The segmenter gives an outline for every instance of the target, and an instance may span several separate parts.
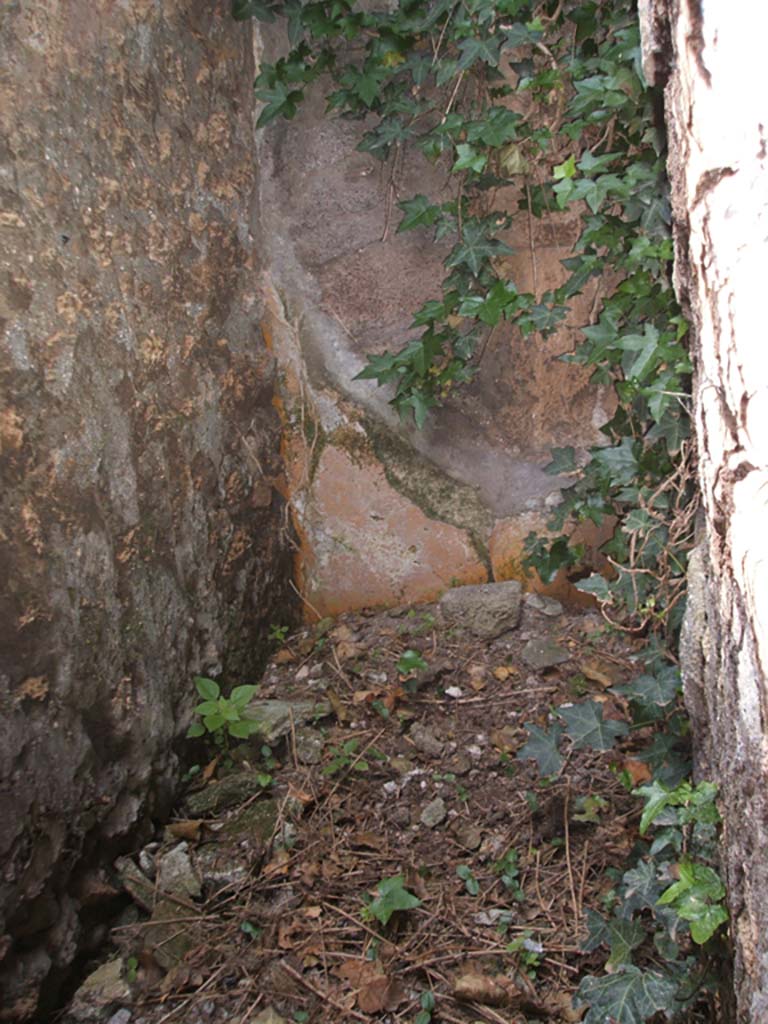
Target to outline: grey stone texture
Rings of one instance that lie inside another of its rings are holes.
[[[80,878],[88,859],[112,857],[151,819],[166,813],[178,772],[173,743],[189,722],[195,673],[224,674],[228,681],[248,681],[260,665],[260,644],[270,622],[289,620],[287,586],[290,570],[272,359],[259,333],[252,141],[250,37],[222,5],[199,0],[117,3],[4,3],[0,23],[0,538],[0,983],[5,1021],[35,1018],[40,984],[52,999],[82,940]]]
[[[571,656],[569,651],[547,637],[536,637],[528,641],[522,651],[522,657],[534,670],[546,670],[568,661]]]
[[[439,609],[445,620],[452,625],[468,630],[478,637],[492,639],[516,627],[519,623],[522,595],[521,584],[513,580],[498,583],[473,585],[453,588],[445,593],[440,600]]]

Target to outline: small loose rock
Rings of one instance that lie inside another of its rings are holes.
[[[426,805],[422,811],[420,818],[421,824],[430,829],[435,828],[445,820],[447,812],[445,801],[441,797],[437,797]]]
[[[535,637],[528,642],[523,649],[522,656],[526,663],[535,669],[540,670],[551,668],[570,660],[571,655],[567,650],[546,637]]]

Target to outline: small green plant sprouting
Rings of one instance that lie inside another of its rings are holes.
[[[261,755],[264,766],[269,773],[276,768],[278,763],[273,755],[272,748],[267,744],[263,744],[260,750]]]
[[[289,626],[285,625],[281,625],[271,624],[269,628],[268,639],[279,645],[283,645],[287,637],[289,630]]]
[[[200,737],[208,733],[226,743],[227,737],[246,739],[259,730],[259,724],[246,713],[247,706],[258,689],[256,685],[241,685],[234,688],[228,697],[222,696],[219,684],[209,678],[197,676],[195,680],[196,689],[203,700],[193,711],[201,719],[190,724],[187,734],[188,738]]]
[[[377,887],[377,896],[363,908],[361,915],[365,921],[369,921],[375,918],[385,927],[395,912],[411,910],[421,906],[421,900],[409,891],[405,886],[403,875],[398,875],[381,881]]]
[[[518,854],[516,849],[512,846],[494,865],[494,871],[501,876],[501,881],[510,897],[517,902],[524,902],[525,894],[519,882],[520,871]]]
[[[609,808],[608,801],[603,797],[598,794],[592,794],[590,795],[580,796],[576,799],[574,809],[573,820],[577,822],[595,824],[599,822],[601,813]]]
[[[330,748],[331,760],[322,768],[322,773],[326,776],[333,776],[347,769],[362,773],[370,770],[370,760],[379,761],[386,761],[388,756],[374,747],[369,747],[366,752],[366,758],[357,755],[359,743],[358,739],[349,739],[339,746],[334,746]]]
[[[369,762],[362,758],[356,759],[359,741],[355,739],[349,739],[339,746],[334,746],[330,748],[331,760],[322,768],[322,774],[329,777],[333,776],[348,768],[361,773],[369,770]]]
[[[418,651],[407,649],[400,657],[396,665],[398,672],[403,676],[407,677],[424,670],[428,667],[427,663]]]
[[[130,985],[137,981],[139,963],[137,957],[131,956],[126,959],[124,969],[125,979]]]
[[[587,910],[588,937],[582,948],[587,952],[607,947],[606,973],[583,977],[574,998],[576,1005],[588,1008],[583,1024],[601,1024],[608,1019],[636,1022],[647,1021],[659,1012],[679,1014],[686,1007],[693,1007],[700,995],[717,988],[718,933],[729,917],[724,905],[725,889],[716,869],[719,815],[716,805],[717,788],[709,782],[691,783],[686,747],[688,724],[679,707],[679,672],[649,648],[645,673],[613,690],[629,702],[630,724],[605,720],[593,701],[555,708],[553,717],[560,719],[547,731],[528,724],[529,739],[517,756],[536,759],[541,771],[559,770],[563,742],[575,749],[607,750],[618,741],[653,724],[658,730],[647,747],[636,755],[652,770],[652,781],[631,791],[643,801],[639,830],[644,842],[637,843],[632,861],[618,878],[602,911]],[[602,798],[592,796],[577,802],[577,820],[594,823],[603,809]],[[706,945],[706,958],[698,956],[696,947]],[[651,941],[656,954],[649,963],[648,951]],[[697,969],[698,975],[692,991],[691,976]],[[644,958],[635,964],[635,950]]]
[[[456,875],[463,881],[466,892],[473,897],[479,895],[480,889],[480,884],[469,866],[464,863],[456,867]]]
[[[527,930],[506,945],[507,952],[515,954],[523,971],[531,980],[535,980],[544,952],[543,945],[532,938],[531,930]]]
[[[251,940],[258,940],[261,936],[263,932],[263,929],[255,925],[250,920],[246,920],[241,923],[240,928],[241,932]]]
[[[432,1013],[435,1008],[435,999],[432,992],[428,991],[421,994],[419,1002],[421,1009],[414,1019],[413,1024],[429,1024],[432,1020]]]

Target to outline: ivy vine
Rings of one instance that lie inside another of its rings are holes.
[[[643,80],[636,4],[631,0],[393,0],[378,9],[358,7],[348,0],[232,0],[235,18],[284,19],[289,43],[284,57],[261,68],[255,83],[262,127],[278,117],[293,118],[309,87],[322,77],[328,87],[328,110],[361,121],[360,148],[396,169],[407,146],[448,170],[452,196],[392,196],[402,213],[396,231],[426,230],[449,248],[441,292],[413,314],[412,333],[399,350],[371,356],[361,376],[391,388],[391,405],[418,425],[460,385],[471,379],[488,338],[503,323],[534,343],[558,329],[572,312],[574,298],[585,294],[590,311],[574,350],[562,359],[591,369],[593,381],[612,390],[615,411],[601,429],[605,440],[585,452],[569,447],[554,449],[547,472],[571,479],[549,523],[550,535],[527,538],[527,563],[547,582],[563,568],[582,575],[583,550],[570,539],[579,523],[610,524],[612,536],[603,549],[610,571],[581,580],[578,587],[595,595],[606,618],[619,628],[654,638],[671,650],[681,623],[686,570],[696,508],[689,402],[691,365],[686,344],[687,327],[671,287],[673,256],[660,96]],[[538,294],[522,291],[507,273],[505,234],[516,216],[553,220],[567,211],[579,218],[580,236],[564,265],[569,275],[561,286]],[[672,1020],[668,1000],[679,997],[679,977],[634,967],[628,953],[617,972],[583,982],[579,998],[593,1006],[588,1020],[614,1019],[635,1024],[661,1009]],[[725,920],[713,849],[707,846],[698,862],[685,847],[677,887],[653,893],[655,918],[663,922],[689,920],[697,899],[704,900],[694,940],[708,942]],[[699,797],[680,780],[657,775],[649,800],[669,791],[664,822],[683,829],[656,839],[650,852],[673,858],[688,841],[686,813]],[[590,941],[613,950],[637,933],[634,876],[625,876],[617,890],[621,905],[610,919],[594,918]],[[550,735],[531,733],[530,746],[556,765],[560,725]],[[714,827],[713,794],[708,789],[703,831]],[[508,210],[497,197],[517,188],[518,210]],[[639,865],[648,875],[647,893],[660,884],[655,868]],[[656,948],[670,957],[680,929]],[[665,716],[680,730],[673,692]],[[593,726],[602,737],[604,724],[595,710]],[[624,992],[626,1007],[615,1010]]]
[[[290,49],[285,56],[261,69],[255,84],[262,126],[278,117],[293,118],[309,86],[323,75],[331,82],[327,108],[363,122],[360,149],[396,164],[403,147],[412,146],[448,169],[455,188],[449,202],[420,194],[400,201],[399,232],[425,228],[451,244],[441,293],[414,313],[411,336],[399,351],[373,355],[360,375],[392,388],[391,405],[422,427],[429,412],[476,372],[477,358],[492,331],[505,321],[532,341],[559,328],[576,296],[589,289],[593,309],[574,351],[563,359],[592,368],[592,380],[613,389],[616,411],[602,429],[606,442],[585,452],[555,448],[548,472],[573,479],[548,525],[554,535],[527,538],[527,563],[547,582],[562,568],[579,570],[583,550],[569,540],[575,526],[583,521],[616,523],[605,552],[614,578],[595,574],[578,585],[596,596],[607,616],[626,629],[674,634],[679,626],[695,506],[689,435],[687,326],[677,306],[671,284],[672,247],[662,133],[657,123],[658,97],[643,81],[637,20],[633,0],[402,0],[379,10],[360,10],[347,0],[233,0],[235,18],[286,19]],[[572,256],[563,261],[570,275],[563,285],[537,296],[520,290],[505,273],[503,258],[512,251],[502,238],[515,213],[498,207],[497,192],[517,185],[520,207],[528,217],[550,218],[569,208],[579,215],[582,230]]]

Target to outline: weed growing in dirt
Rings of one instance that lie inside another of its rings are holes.
[[[524,902],[525,894],[520,884],[519,879],[520,874],[518,853],[515,848],[510,848],[494,865],[494,871],[500,875],[502,883],[509,897],[517,902]]]
[[[428,666],[425,660],[418,651],[407,649],[400,657],[396,665],[398,672],[405,677],[409,677],[420,671],[425,670]]]
[[[400,911],[407,911],[421,906],[421,900],[406,888],[403,875],[398,875],[381,881],[377,887],[377,896],[362,909],[361,916],[366,922],[376,918],[384,927],[388,924],[393,914]]]
[[[283,625],[270,624],[268,639],[279,645],[283,645],[287,637],[289,630],[289,626]]]
[[[201,719],[190,724],[187,734],[187,738],[197,738],[209,733],[220,746],[226,746],[230,737],[246,739],[259,729],[258,723],[246,714],[246,708],[259,687],[249,684],[235,687],[227,698],[222,695],[218,683],[208,678],[199,676],[194,679],[197,692],[203,699],[193,711]]]
[[[475,896],[479,895],[480,887],[479,883],[468,864],[462,864],[456,867],[456,874],[464,883],[465,890],[471,896]]]
[[[515,954],[522,970],[531,980],[536,980],[537,970],[543,957],[544,951],[542,944],[534,939],[531,931],[527,930],[506,945],[507,952]]]
[[[432,1020],[432,1013],[435,1008],[435,1000],[434,995],[430,992],[425,992],[421,994],[419,1001],[420,1009],[414,1020],[413,1024],[429,1024]]]
[[[353,738],[340,745],[331,747],[329,752],[331,756],[330,761],[322,768],[322,774],[326,776],[331,777],[348,770],[363,773],[370,770],[370,761],[387,761],[387,756],[374,747],[368,747],[363,753],[358,754],[359,741]]]
[[[589,934],[582,947],[586,953],[605,947],[607,975],[585,976],[576,992],[575,1005],[587,1008],[584,1024],[602,1024],[607,1018],[625,1024],[640,1024],[662,1011],[668,1019],[679,1019],[717,985],[716,959],[723,951],[719,934],[729,917],[724,905],[725,888],[717,872],[717,830],[720,819],[716,804],[717,787],[705,781],[694,786],[688,779],[690,767],[685,748],[687,724],[678,704],[679,676],[676,668],[650,657],[648,671],[624,685],[606,691],[624,699],[630,711],[631,725],[605,718],[602,707],[593,700],[556,708],[551,717],[559,719],[547,729],[527,724],[529,738],[517,757],[535,759],[541,773],[560,773],[571,751],[587,748],[605,751],[632,732],[656,728],[651,741],[635,756],[635,764],[646,767],[650,782],[636,787],[629,772],[619,773],[628,789],[643,802],[638,841],[629,866],[618,877],[601,913],[590,909],[587,914]],[[607,805],[598,793],[576,800],[575,821],[596,822]]]

